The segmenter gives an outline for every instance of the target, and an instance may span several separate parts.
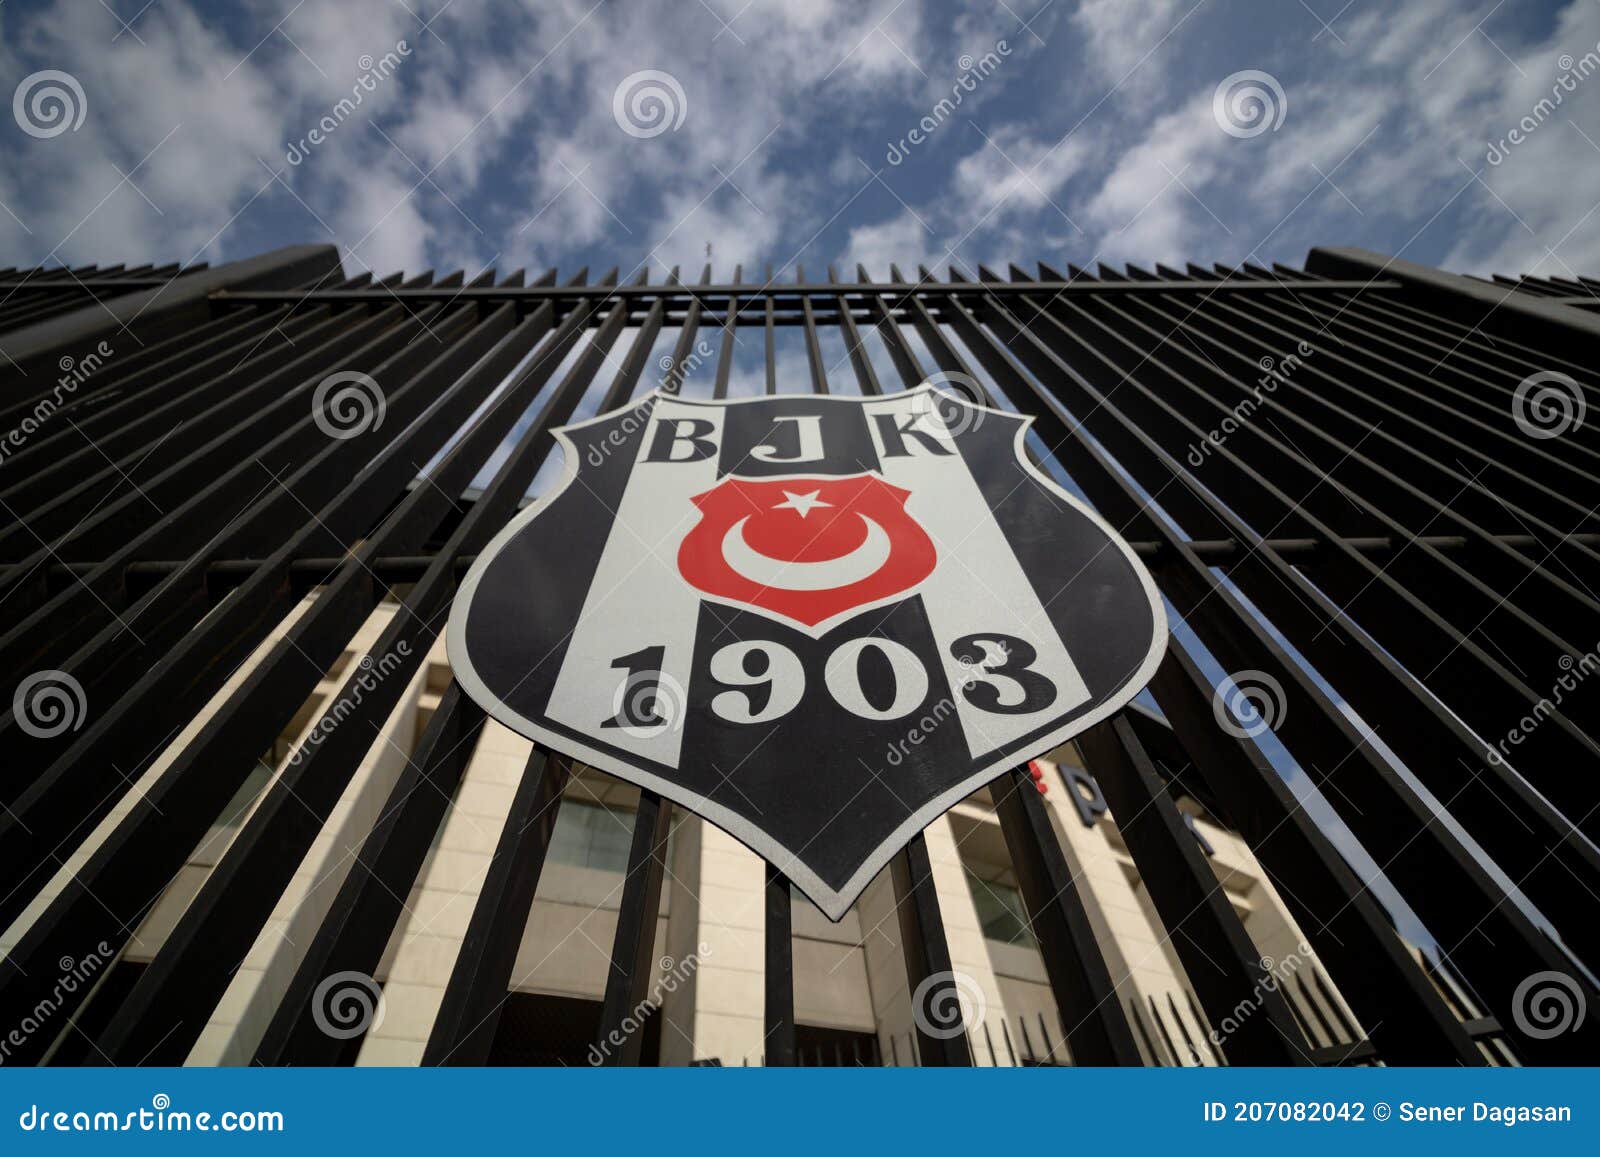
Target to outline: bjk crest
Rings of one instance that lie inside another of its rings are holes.
[[[653,393],[636,405],[556,431],[567,461],[559,488],[517,516],[485,550],[465,579],[447,630],[450,659],[460,683],[497,720],[534,740],[670,799],[729,831],[780,870],[836,921],[895,852],[943,811],[1006,769],[1023,765],[1127,704],[1152,676],[1166,645],[1166,619],[1152,580],[1124,540],[1022,456],[1027,419],[922,388],[886,397],[783,396],[709,402]]]
[[[872,474],[848,478],[798,477],[773,481],[726,477],[707,493],[693,497],[701,518],[684,537],[678,551],[678,569],[684,579],[707,596],[781,615],[813,633],[819,624],[908,591],[935,569],[936,551],[926,532],[904,509],[909,493]]]

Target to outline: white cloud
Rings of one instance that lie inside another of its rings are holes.
[[[593,247],[633,261],[698,269],[710,240],[717,265],[863,260],[882,276],[890,259],[982,260],[1239,258],[1259,247],[1292,261],[1303,244],[1359,241],[1436,259],[1471,268],[1592,266],[1600,253],[1588,189],[1600,187],[1600,75],[1587,80],[1499,167],[1482,154],[1551,91],[1561,52],[1580,57],[1600,40],[1597,6],[1571,2],[1534,38],[1488,0],[1467,6],[1424,0],[1395,11],[1349,11],[1313,43],[1314,21],[1290,11],[1295,36],[1237,26],[1238,9],[1173,0],[995,7],[968,1],[932,16],[914,2],[598,5],[589,0],[403,6],[390,0],[310,0],[287,17],[274,0],[227,12],[170,0],[146,10],[129,36],[99,4],[61,4],[28,15],[1,8],[0,68],[8,80],[45,66],[73,71],[89,95],[89,116],[81,131],[41,142],[13,134],[20,163],[0,170],[0,214],[0,241],[14,262],[55,255],[71,261],[222,259],[275,240],[329,237],[375,268],[556,259]],[[1004,36],[1013,53],[904,165],[882,173],[892,197],[860,167],[948,90],[959,53],[983,50]],[[1220,77],[1248,63],[1278,75],[1290,100],[1282,128],[1245,141],[1226,136],[1211,119],[1211,93]],[[613,119],[612,94],[623,77],[646,68],[672,71],[688,102],[682,127],[647,140],[628,134]],[[411,54],[302,165],[285,165],[283,152],[351,90],[363,53],[379,57],[404,39]],[[293,195],[270,183],[264,161],[280,170]]]
[[[80,130],[23,144],[19,155],[27,171],[29,194],[20,213],[33,231],[33,242],[66,261],[169,260],[226,254],[226,241],[215,237],[239,205],[270,178],[255,157],[276,158],[280,147],[284,103],[270,80],[248,61],[227,75],[238,55],[186,6],[153,9],[139,25],[140,42],[129,35],[113,40],[119,26],[99,6],[63,5],[25,20],[23,38],[31,57],[75,75],[84,90],[88,110]],[[6,73],[21,76],[20,62],[8,59]]]
[[[411,191],[415,182],[391,171],[369,170],[343,186],[330,222],[347,257],[347,271],[353,273],[370,271],[379,277],[400,269],[419,274],[434,264],[428,247],[433,233],[417,197]]]
[[[940,256],[940,249],[932,247],[933,238],[923,222],[908,210],[895,217],[877,224],[858,226],[850,230],[841,263],[853,271],[857,264],[865,265],[869,275],[876,280],[888,280],[891,263],[898,263],[904,273],[918,264]]]
[[[780,249],[779,242],[785,226],[784,207],[788,202],[780,177],[746,177],[738,182],[746,195],[724,186],[709,197],[695,186],[673,194],[664,200],[659,216],[648,224],[643,234],[649,248],[641,247],[642,254],[655,265],[681,265],[697,272],[706,259],[706,243],[712,243],[715,266],[730,277],[734,264],[745,264],[747,276],[754,276],[764,260],[781,267],[793,254]]]
[[[1094,79],[1110,88],[1131,89],[1147,96],[1162,83],[1163,71],[1160,60],[1153,61],[1172,41],[1169,35],[1195,1],[1178,0],[1082,0],[1072,17],[1072,24],[1084,37],[1084,60]]]
[[[975,125],[968,131],[978,146],[955,165],[952,184],[955,193],[966,201],[968,213],[975,213],[974,221],[1006,214],[1054,210],[1066,184],[1076,173],[1089,152],[1087,140],[1075,138],[1062,143],[1036,138],[1021,126],[998,126],[989,131]]]

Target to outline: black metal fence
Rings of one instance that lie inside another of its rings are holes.
[[[438,634],[462,570],[514,511],[585,395],[610,409],[716,347],[710,391],[727,395],[739,347],[754,342],[765,390],[891,392],[939,373],[984,400],[1037,415],[1032,452],[1063,470],[1154,570],[1179,630],[1151,689],[1179,753],[1155,755],[1147,719],[1126,712],[1080,737],[1084,759],[1100,785],[1209,1022],[1249,1007],[1219,1051],[1228,1063],[1596,1063],[1600,948],[1600,696],[1586,679],[1600,663],[1600,433],[1584,417],[1597,394],[1600,283],[1581,278],[1480,282],[1353,250],[1313,250],[1305,268],[1037,270],[823,280],[646,280],[605,276],[344,278],[331,248],[299,247],[212,269],[9,270],[0,274],[0,645],[9,709],[0,722],[0,925],[22,929],[0,970],[0,1025],[50,1009],[53,1026],[8,1049],[7,1062],[181,1063],[408,680],[390,677],[285,765],[149,964],[123,984],[61,986],[57,962],[120,947],[382,597],[400,602],[377,647],[415,669]],[[376,969],[485,719],[456,684],[449,685],[255,1049],[257,1063],[348,1063],[351,1049],[317,1029],[311,996],[324,976]],[[1061,1019],[1024,1052],[1084,1064],[1138,1064],[1159,1029],[1112,977],[1040,797],[1021,768],[993,785],[996,808]],[[569,769],[560,754],[535,749],[517,791],[428,1046],[425,1063],[480,1063],[487,1057]],[[1263,964],[1173,803],[1190,784],[1246,839],[1367,1034],[1356,1048],[1321,1047]],[[638,807],[600,1035],[645,999],[671,809],[646,792]],[[892,867],[910,986],[951,971],[926,848],[919,836]],[[1422,922],[1470,1001],[1435,983],[1299,792],[1309,783]],[[765,1063],[796,1063],[788,882],[768,868]],[[331,433],[316,391],[335,372],[384,382],[380,416]],[[44,886],[163,752],[161,773],[53,896]],[[1246,729],[1220,707],[1217,671],[1273,690],[1267,715]],[[191,734],[173,740],[313,588],[319,595]],[[921,1064],[970,1064],[977,1041],[919,1034]],[[799,328],[808,380],[778,380],[787,328]],[[1577,1013],[1553,1023],[1541,989],[1553,981]],[[58,1030],[77,1020],[81,1043],[62,1049]],[[638,1061],[638,1033],[608,1060]]]

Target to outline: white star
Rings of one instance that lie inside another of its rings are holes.
[[[793,509],[804,519],[814,507],[832,507],[833,504],[822,500],[818,497],[820,489],[804,494],[797,494],[786,490],[782,491],[787,501],[775,505],[772,509]]]

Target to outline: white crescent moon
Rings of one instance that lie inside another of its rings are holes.
[[[749,516],[740,519],[726,533],[722,545],[725,562],[740,576],[769,588],[802,591],[828,590],[850,585],[874,574],[889,558],[892,549],[889,537],[880,525],[863,514],[858,514],[866,524],[867,534],[861,546],[839,558],[814,562],[786,562],[759,553],[749,546],[743,535],[743,527]]]

